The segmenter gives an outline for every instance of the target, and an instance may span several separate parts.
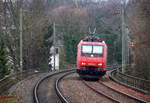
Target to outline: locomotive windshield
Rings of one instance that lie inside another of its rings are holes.
[[[92,53],[92,45],[82,45],[82,52],[85,53]]]
[[[103,46],[101,45],[82,45],[81,47],[82,53],[81,51],[81,56],[88,56],[91,57],[89,56],[98,57],[102,57],[103,55]]]
[[[93,45],[93,53],[102,54],[103,52],[103,46],[101,46]]]

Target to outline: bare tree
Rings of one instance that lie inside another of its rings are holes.
[[[148,22],[150,19],[150,4],[149,0],[140,1],[136,0],[133,1],[131,0],[128,5],[128,23],[130,34],[130,36],[133,42],[134,42],[134,46],[132,47],[133,53],[133,59],[135,64],[135,68],[136,68],[134,72],[135,74],[136,75],[146,79],[150,79],[149,77],[150,69],[150,65],[149,61],[150,57],[150,49],[149,45],[150,41],[150,31],[149,26],[150,28],[150,23]]]

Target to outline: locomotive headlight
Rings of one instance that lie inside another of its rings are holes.
[[[102,63],[97,64],[100,66],[102,66]]]
[[[80,64],[84,65],[87,64],[83,62]]]

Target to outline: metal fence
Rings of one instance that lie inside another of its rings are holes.
[[[121,83],[122,84],[137,90],[140,91],[141,91],[147,94],[150,94],[150,81],[146,80],[140,78],[125,74],[121,72],[119,71],[121,70],[113,70],[111,73],[112,79],[114,79],[116,81]]]

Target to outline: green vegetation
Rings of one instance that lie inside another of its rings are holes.
[[[53,45],[53,23],[56,22],[56,42],[61,45],[60,50],[60,68],[66,68],[70,67],[75,66],[76,62],[76,57],[77,45],[79,41],[89,34],[89,28],[90,26],[92,31],[96,27],[96,34],[103,40],[105,40],[108,46],[108,64],[119,63],[121,62],[121,43],[120,36],[121,38],[120,26],[121,22],[120,15],[115,12],[120,10],[120,2],[117,0],[109,0],[109,2],[100,1],[99,0],[97,4],[91,0],[87,1],[88,0],[84,0],[81,2],[76,2],[73,0],[59,0],[54,1],[50,0],[46,2],[42,0],[33,0],[30,2],[24,1],[23,4],[23,62],[23,70],[34,69],[38,68],[43,70],[48,68],[48,59],[50,47]],[[8,49],[8,55],[10,56],[12,63],[10,68],[14,69],[12,71],[16,72],[19,68],[20,63],[19,39],[20,41],[19,34],[19,25],[20,5],[20,1],[13,2],[9,1],[7,5],[7,11],[12,15],[2,15],[4,19],[8,21],[12,21],[12,23],[8,23],[6,33],[3,40],[5,40],[5,44]],[[13,23],[15,28],[7,29],[12,27]],[[0,8],[4,13],[3,8]],[[5,16],[9,16],[6,19]]]
[[[72,34],[70,33],[66,33],[63,37],[64,47],[65,51],[66,59],[65,59],[67,63],[71,64],[75,64],[76,62],[77,49],[77,45],[79,42],[81,38],[79,35],[81,33],[76,32],[72,32]]]
[[[50,26],[43,28],[47,30],[42,30],[45,32],[44,39],[44,44],[46,48],[47,46],[49,50],[53,43],[53,41],[48,39],[52,38],[53,34],[53,25],[52,24],[50,25],[48,25]]]
[[[104,31],[105,35],[97,34],[99,36],[107,43],[108,47],[108,62],[109,64],[114,63],[121,63],[121,40],[118,40],[118,35],[119,35],[121,34],[116,34],[112,32],[114,31],[105,31],[105,33]],[[84,33],[82,33],[82,37],[81,38],[81,34],[77,32],[72,32],[72,34],[70,33],[66,33],[63,37],[64,46],[65,52],[65,61],[69,64],[76,64],[76,58],[77,48],[77,44],[78,44],[80,40],[84,38]]]
[[[9,71],[7,65],[7,58],[5,48],[3,41],[1,41],[0,44],[0,79],[4,77],[5,75],[9,74]]]

